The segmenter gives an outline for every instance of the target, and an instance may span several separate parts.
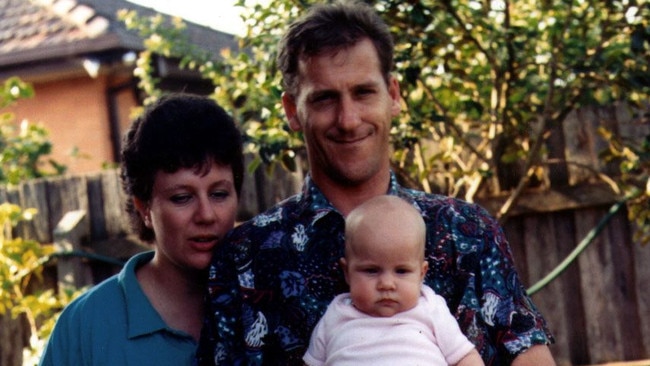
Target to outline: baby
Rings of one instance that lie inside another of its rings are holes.
[[[474,346],[461,332],[444,299],[422,282],[428,269],[428,262],[424,259],[425,225],[417,209],[399,197],[383,195],[372,199],[355,208],[346,218],[345,237],[345,257],[340,260],[350,292],[339,295],[334,299],[313,331],[309,347],[303,359],[307,365],[358,365],[362,364],[383,365],[483,365],[483,361]]]

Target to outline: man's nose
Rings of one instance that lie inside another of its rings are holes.
[[[351,130],[355,128],[359,123],[361,119],[359,113],[358,108],[356,104],[352,98],[347,96],[343,96],[340,100],[339,112],[338,117],[338,124],[341,129]]]

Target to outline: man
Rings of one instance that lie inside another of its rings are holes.
[[[306,16],[291,25],[280,45],[278,60],[285,90],[282,101],[290,127],[304,135],[310,169],[301,192],[234,230],[228,241],[215,252],[210,270],[208,313],[199,352],[199,363],[240,364],[300,365],[313,328],[335,295],[349,290],[337,262],[343,255],[344,217],[355,207],[372,197],[386,193],[401,196],[419,209],[427,225],[426,257],[430,268],[424,282],[445,298],[464,333],[476,346],[487,365],[555,365],[547,345],[553,341],[544,320],[531,302],[516,274],[507,242],[499,226],[483,209],[459,200],[406,189],[398,184],[389,164],[389,132],[391,120],[401,112],[399,84],[391,74],[393,63],[393,44],[387,26],[368,5],[349,2],[314,6]]]

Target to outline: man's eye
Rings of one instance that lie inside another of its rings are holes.
[[[317,103],[322,102],[326,100],[331,99],[331,97],[326,95],[322,95],[324,96],[319,96],[313,99],[314,102]]]
[[[372,89],[361,89],[356,93],[359,95],[367,95],[374,94],[374,90]]]
[[[334,93],[324,93],[316,95],[310,100],[314,104],[325,104],[331,102],[335,97]]]

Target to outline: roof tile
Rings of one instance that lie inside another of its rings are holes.
[[[13,64],[34,61],[68,53],[99,52],[101,47],[110,47],[136,50],[142,48],[142,40],[136,33],[127,30],[122,22],[117,19],[116,13],[119,8],[136,9],[140,15],[147,16],[153,14],[154,10],[123,0],[0,0],[0,68]],[[189,34],[193,43],[218,55],[218,50],[225,47],[237,47],[232,35],[187,22]]]

